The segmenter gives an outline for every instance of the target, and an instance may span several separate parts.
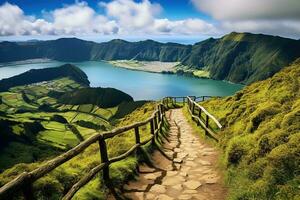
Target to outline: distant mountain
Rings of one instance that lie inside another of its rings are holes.
[[[136,42],[130,42],[118,39],[102,43],[98,43],[86,41],[74,38],[64,38],[56,40],[48,41],[24,42],[20,43],[12,42],[0,42],[0,62],[18,61],[28,59],[45,58],[62,61],[110,60],[131,59],[149,61],[182,62],[183,67],[191,69],[209,70],[211,78],[221,80],[227,80],[232,82],[248,84],[256,81],[265,79],[271,76],[300,56],[300,41],[296,40],[278,37],[259,34],[243,33],[232,33],[218,39],[211,38],[193,45],[185,45],[173,43],[161,43],[151,40]]]
[[[73,65],[69,64],[66,64],[59,67],[48,68],[42,69],[32,69],[26,72],[19,75],[14,76],[10,78],[0,80],[0,92],[6,91],[7,90],[12,87],[29,84],[36,83],[44,81],[49,81],[55,79],[64,77],[68,77],[76,81],[77,82],[87,86],[89,85],[89,81],[86,74],[77,67]]]
[[[248,84],[259,80],[263,80],[273,75],[285,66],[286,66],[300,56],[300,42],[296,40],[278,37],[259,34],[241,33],[231,33],[219,39],[209,39],[199,43],[196,43],[193,47],[190,55],[180,62],[191,67],[201,68],[205,67],[209,69],[211,78],[222,80],[227,80],[232,82]]]

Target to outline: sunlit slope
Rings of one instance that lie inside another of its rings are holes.
[[[0,92],[0,172],[18,163],[29,163],[38,161],[58,154],[71,148],[98,131],[105,131],[114,128],[116,120],[130,113],[139,107],[144,105],[147,102],[134,102],[131,96],[121,91],[111,88],[93,88],[87,87],[88,80],[84,78],[87,76],[78,68],[74,66],[65,65],[61,67],[43,69],[28,72],[5,80],[6,86],[18,85],[22,82],[29,82],[33,84],[8,87],[5,92]],[[60,73],[62,70],[68,70],[64,73]],[[37,82],[42,78],[43,82]]]
[[[233,96],[223,99],[212,100],[205,103],[205,107],[210,111],[216,115],[225,126],[224,130],[220,132],[221,138],[220,144],[224,151],[224,163],[228,169],[227,178],[231,191],[229,199],[299,199],[300,171],[299,173],[300,154],[300,58],[290,66],[266,80],[252,84]]]
[[[300,42],[296,40],[259,34],[241,33],[231,33],[219,39],[210,39],[197,43],[193,45],[191,53],[180,62],[185,65],[190,66],[193,68],[201,69],[203,68],[210,72],[210,77],[219,80],[227,80],[232,82],[249,84],[259,80],[263,80],[271,76],[300,56]]]
[[[85,86],[89,86],[89,81],[87,76],[85,73],[75,66],[70,64],[66,64],[58,67],[39,69],[32,69],[28,71],[18,75],[8,78],[0,80],[0,91],[5,91],[12,87],[37,83],[45,81],[49,81],[55,79],[66,77],[68,77],[76,82]]]

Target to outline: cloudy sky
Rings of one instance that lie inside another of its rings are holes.
[[[149,38],[164,41],[180,41],[187,42],[203,39],[210,37],[217,37],[233,31],[240,32],[248,32],[270,34],[299,39],[300,37],[300,0],[98,0],[87,0],[83,1],[77,0],[10,0],[4,1],[0,0],[0,40],[46,39],[62,37],[76,37],[98,41],[102,41],[114,38],[122,38],[132,40],[136,40]]]

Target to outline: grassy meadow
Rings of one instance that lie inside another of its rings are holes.
[[[0,150],[0,186],[8,182],[24,171],[30,171],[41,165],[46,161],[70,149],[97,132],[102,132],[133,123],[138,119],[141,121],[151,116],[156,107],[156,103],[143,101],[137,102],[124,102],[114,107],[104,108],[91,104],[72,105],[66,104],[62,104],[59,100],[61,94],[72,92],[86,87],[68,78],[61,78],[55,80],[10,88],[9,91],[0,93],[0,141],[1,145]],[[35,194],[38,199],[56,199],[62,196],[81,176],[101,162],[98,143],[92,145],[79,155],[56,169],[48,175],[37,181],[34,185]],[[112,179],[115,184],[120,184],[134,175],[139,158],[133,155],[127,159],[113,164],[110,171]],[[109,157],[113,157],[122,154],[135,144],[135,140],[133,131],[129,131],[107,141]],[[101,174],[99,174],[89,183],[76,194],[75,199],[103,199],[107,193],[102,181]],[[145,126],[140,129],[141,139],[143,141],[150,137],[150,126]],[[150,150],[148,146],[144,147],[145,157]]]

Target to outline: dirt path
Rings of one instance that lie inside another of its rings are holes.
[[[158,200],[185,199],[217,200],[221,200],[225,199],[226,191],[222,184],[222,178],[216,166],[216,164],[218,157],[218,152],[209,145],[204,143],[196,134],[193,134],[193,129],[184,116],[181,109],[174,109],[176,110],[171,110],[168,119],[171,126],[170,129],[170,136],[164,146],[164,151],[173,160],[169,160],[158,151],[154,153],[153,158],[154,167],[140,166],[140,173],[138,179],[135,181],[130,182],[124,186],[124,196],[131,199],[154,199]]]

